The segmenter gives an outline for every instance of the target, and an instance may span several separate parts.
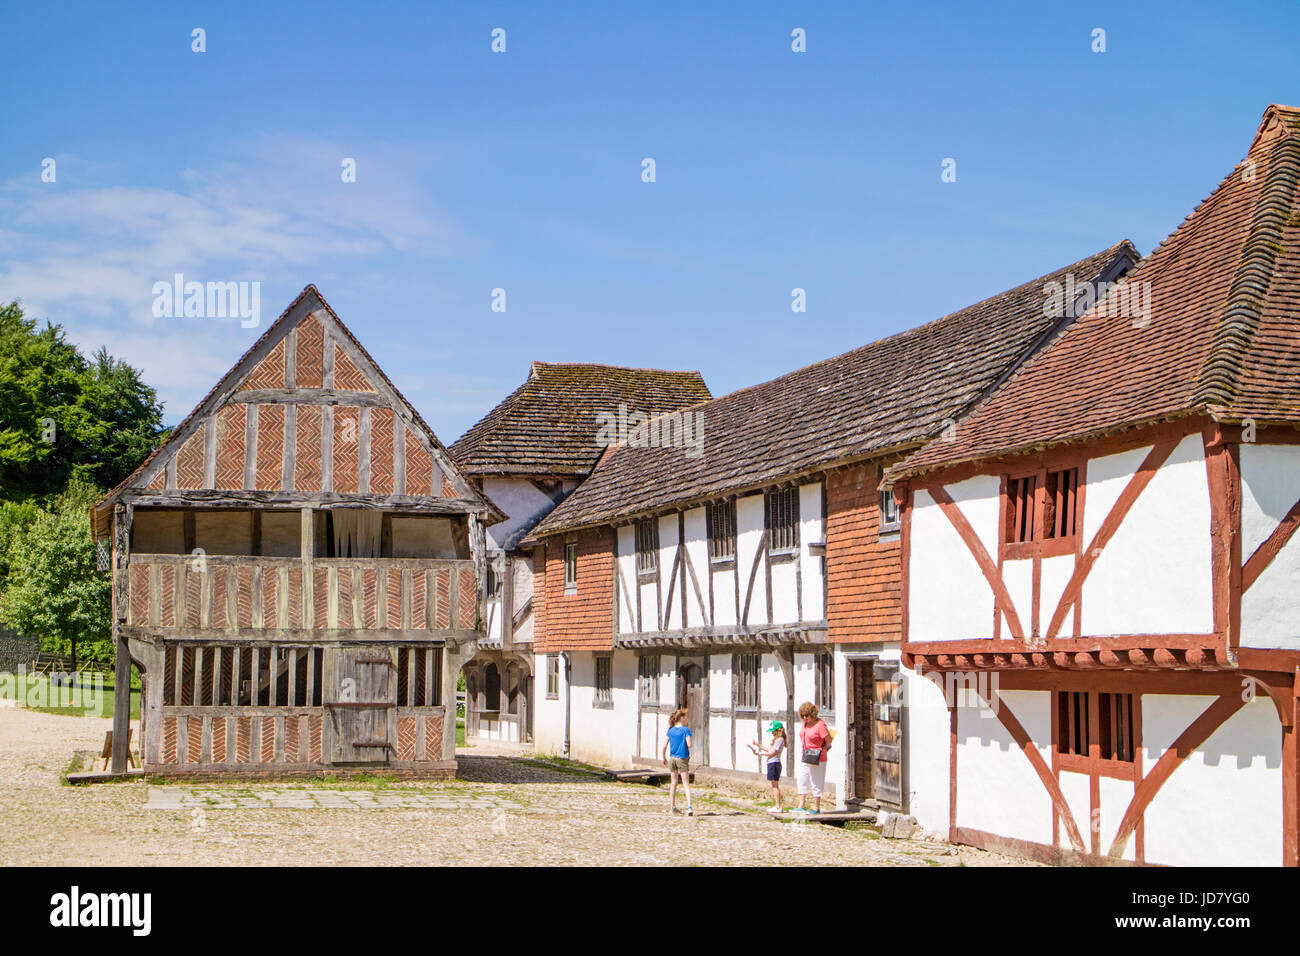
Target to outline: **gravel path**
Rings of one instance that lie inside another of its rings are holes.
[[[98,750],[110,721],[0,708],[0,865],[67,863],[90,865],[314,865],[512,864],[519,865],[1004,865],[1015,861],[941,843],[882,840],[871,830],[846,830],[819,824],[778,824],[746,800],[716,790],[697,788],[695,818],[668,815],[666,792],[641,785],[610,782],[501,756],[461,755],[462,775],[453,783],[355,783],[341,782],[194,784],[120,783],[73,787],[59,783],[75,751]]]

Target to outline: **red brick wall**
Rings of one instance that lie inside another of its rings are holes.
[[[535,650],[540,653],[585,650],[610,650],[613,645],[613,536],[607,527],[566,536],[562,535],[547,539],[543,547],[544,559],[539,575],[535,557],[534,604],[540,611],[535,627]],[[576,593],[565,594],[563,558],[566,544],[574,540],[578,545],[578,577]]]
[[[832,473],[827,479],[827,615],[830,641],[842,643],[901,640],[901,550],[898,538],[880,541],[878,503],[879,462],[871,462]]]

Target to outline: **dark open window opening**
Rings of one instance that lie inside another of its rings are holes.
[[[201,645],[168,643],[164,649],[163,706],[217,707],[222,706],[277,706],[322,707],[324,648],[317,646],[287,646],[275,644],[245,645]]]
[[[488,663],[484,671],[484,711],[496,711],[500,710],[501,680],[499,671],[495,663]]]
[[[1134,762],[1137,739],[1134,723],[1134,695],[1079,691],[1057,691],[1057,753],[1067,756],[1089,757],[1094,742],[1091,719],[1095,708],[1097,723],[1097,744],[1101,760],[1129,763]]]
[[[520,689],[519,666],[513,662],[507,665],[506,674],[507,679],[506,684],[506,713],[510,715],[517,715]]]
[[[441,679],[442,653],[441,648],[398,648],[397,706],[433,707],[441,705]]]
[[[1098,710],[1101,759],[1133,762],[1135,747],[1133,717],[1133,694],[1098,693]]]
[[[229,508],[177,508],[143,507],[135,510],[131,530],[131,549],[134,554],[192,554],[198,551],[210,556],[302,557],[302,510],[284,507],[257,509]],[[315,509],[312,518],[313,555],[319,558],[402,558],[469,559],[468,523],[463,516],[425,515],[357,508]]]

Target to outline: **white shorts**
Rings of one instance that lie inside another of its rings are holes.
[[[801,759],[797,765],[796,778],[797,792],[800,796],[808,794],[810,789],[813,797],[819,799],[822,795],[826,773],[826,762],[821,762],[815,765],[804,763]]]

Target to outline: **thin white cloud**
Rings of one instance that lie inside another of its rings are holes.
[[[168,421],[183,416],[285,304],[262,298],[260,327],[248,331],[227,320],[157,319],[152,315],[153,285],[179,272],[196,281],[259,281],[297,288],[303,273],[317,276],[341,269],[372,268],[385,256],[455,256],[468,241],[440,215],[430,197],[434,156],[400,145],[368,144],[363,151],[346,149],[321,139],[278,134],[254,141],[238,159],[182,171],[174,188],[120,184],[116,173],[68,156],[58,157],[58,182],[48,185],[32,174],[0,184],[0,301],[22,300],[29,314],[64,325],[72,339],[89,352],[101,345],[140,368],[166,403]],[[357,182],[342,183],[339,165],[345,156],[357,160]]]

